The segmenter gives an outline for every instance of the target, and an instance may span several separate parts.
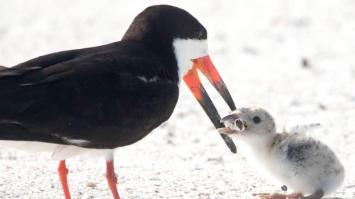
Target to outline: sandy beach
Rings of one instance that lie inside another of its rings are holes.
[[[134,17],[148,6],[159,4],[169,4],[185,9],[198,19],[208,29],[209,54],[231,93],[237,107],[257,104],[263,106],[275,117],[277,127],[280,132],[290,119],[296,117],[303,117],[305,121],[320,122],[321,127],[309,132],[310,136],[317,138],[331,147],[336,153],[346,169],[345,184],[326,199],[355,199],[355,9],[355,1],[347,0],[332,1],[328,0],[275,0],[259,1],[253,0],[221,1],[160,1],[156,0],[142,1],[90,1],[80,0],[76,1],[2,0],[0,4],[0,64],[9,67],[38,56],[58,51],[102,45],[120,40]],[[197,199],[217,199],[254,198],[251,193],[268,192],[281,192],[281,185],[274,184],[259,173],[246,160],[242,151],[232,154],[222,140],[205,113],[186,86],[182,83],[178,104],[171,118],[141,141],[127,147],[115,149],[115,165],[118,178],[118,189],[122,199],[172,199],[176,198]],[[35,153],[0,147],[0,199],[41,199],[64,198],[57,172],[58,162],[50,159],[51,153]],[[95,159],[78,156],[67,161],[69,186],[73,199],[112,199],[105,177],[105,162],[103,157]],[[228,113],[228,107],[207,80],[201,77],[204,85],[222,115]],[[96,187],[86,187],[87,182],[95,183]]]

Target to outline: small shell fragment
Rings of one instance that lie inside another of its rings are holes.
[[[92,182],[87,182],[85,186],[88,187],[96,187],[96,184]]]
[[[244,131],[245,129],[244,123],[242,119],[241,118],[237,118],[239,119],[236,119],[234,123],[235,125],[235,129],[234,130],[240,131]]]
[[[223,122],[225,126],[233,130],[238,131],[244,131],[245,129],[245,124],[244,124],[245,122],[240,118],[235,119],[233,118],[229,119],[225,119],[225,118],[229,117],[228,116],[224,118],[220,121]]]
[[[223,122],[225,126],[231,129],[231,130],[240,131],[244,131],[245,129],[249,129],[246,127],[248,127],[247,123],[237,116],[232,114],[226,116],[220,120],[221,124]]]

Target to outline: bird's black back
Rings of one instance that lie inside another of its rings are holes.
[[[159,58],[144,45],[138,42],[127,40],[97,47],[60,52],[39,57],[20,64],[8,69],[0,70],[0,140],[13,140],[38,141],[64,144],[68,144],[68,139],[78,139],[89,141],[82,147],[95,148],[113,148],[127,145],[138,141],[170,117],[178,99],[178,86],[170,74],[161,63]],[[150,82],[141,81],[140,76],[149,80],[156,77],[156,81]]]

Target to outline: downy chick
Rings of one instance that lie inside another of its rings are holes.
[[[266,176],[276,181],[285,185],[295,192],[291,194],[257,194],[262,198],[296,198],[319,199],[328,194],[332,193],[343,183],[344,177],[344,168],[332,150],[324,144],[302,133],[290,132],[277,133],[276,131],[274,119],[267,111],[262,108],[256,107],[248,107],[236,110],[221,120],[227,127],[218,129],[219,132],[231,136],[233,140],[241,144],[241,149],[245,151],[246,158],[254,165],[258,167]],[[306,197],[302,196],[310,195]]]

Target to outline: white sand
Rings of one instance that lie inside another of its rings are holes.
[[[263,105],[274,115],[280,128],[292,117],[298,115],[305,117],[309,120],[321,122],[323,127],[310,133],[329,145],[336,152],[346,168],[347,172],[344,186],[328,198],[355,198],[355,80],[355,2],[351,0],[298,0],[258,1],[254,0],[226,1],[192,1],[186,0],[177,2],[176,6],[186,9],[197,18],[208,29],[210,55],[232,94],[237,107],[253,104]],[[116,172],[118,173],[118,188],[122,198],[214,198],[252,198],[251,193],[281,191],[280,186],[272,183],[253,170],[240,153],[233,155],[222,141],[204,112],[187,88],[183,84],[178,105],[171,119],[141,141],[131,146],[120,149],[115,153]],[[70,1],[32,1],[2,0],[0,4],[0,65],[11,66],[31,58],[56,51],[100,45],[119,40],[129,25],[133,17],[149,5],[168,3],[161,1]],[[58,162],[50,161],[50,153],[32,153],[4,148],[0,148],[0,198],[8,199],[12,198],[39,199],[64,198],[56,171]],[[70,170],[69,181],[72,199],[99,198],[112,198],[104,176],[105,168],[104,159],[88,159],[77,157],[67,161]],[[227,106],[205,79],[204,81],[209,93],[220,111],[228,111]],[[303,57],[308,60],[310,67],[305,68],[301,65]],[[98,185],[93,188],[84,186],[88,181]]]

